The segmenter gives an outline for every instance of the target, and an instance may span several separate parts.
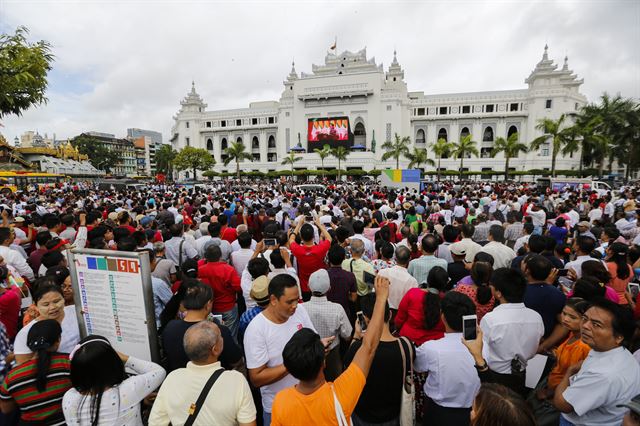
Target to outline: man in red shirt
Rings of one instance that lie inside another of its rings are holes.
[[[317,217],[313,219],[323,238],[319,244],[315,244],[314,239],[314,230],[311,224],[305,222],[305,216],[298,216],[295,230],[290,235],[290,250],[297,260],[298,274],[302,291],[302,297],[304,301],[310,300],[311,294],[308,283],[310,275],[317,270],[326,268],[325,258],[330,247],[332,238],[324,226]],[[302,244],[295,243],[295,238],[299,234]]]
[[[237,338],[239,323],[239,319],[238,310],[236,302],[236,295],[242,291],[240,278],[234,267],[224,262],[220,261],[222,254],[220,247],[216,245],[211,245],[206,249],[205,256],[207,263],[198,268],[198,278],[213,289],[214,299],[213,297],[212,313],[222,315],[223,324],[228,327],[235,338]]]
[[[220,238],[226,241],[230,244],[237,239],[237,233],[235,228],[228,226],[228,217],[224,214],[220,214],[218,217],[218,222],[221,226]]]

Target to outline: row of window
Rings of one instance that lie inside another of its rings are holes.
[[[485,126],[482,136],[482,142],[492,142],[495,138],[495,134],[493,126]],[[415,142],[418,144],[424,144],[426,141],[426,133],[424,129],[418,129],[416,132]],[[438,130],[437,139],[443,139],[448,142],[448,132],[446,128],[443,127]],[[518,127],[515,125],[510,125],[508,129],[506,137],[508,138],[513,134],[518,132]],[[470,133],[469,127],[464,126],[460,131],[460,139],[469,135]]]
[[[270,135],[268,139],[268,149],[276,149],[276,141],[274,136]],[[252,139],[251,149],[260,149],[260,143],[258,137],[254,136]],[[206,143],[206,149],[210,151],[214,149],[213,138],[207,138]],[[224,150],[228,148],[228,141],[226,137],[223,137],[220,141],[221,150]],[[243,143],[242,137],[237,137],[236,142]],[[186,139],[188,143],[188,138],[186,138]]]
[[[229,120],[213,121],[205,121],[205,128],[220,127],[229,127],[234,125],[238,127],[245,125],[249,125],[269,124],[273,124],[277,123],[277,116],[271,116],[269,117],[260,118],[242,119]],[[190,122],[186,120],[185,124],[185,128],[190,128]]]
[[[425,107],[413,108],[413,116],[443,115],[456,114],[469,114],[473,111],[475,113],[493,113],[499,110],[502,111],[515,112],[523,110],[523,103],[510,103],[506,104],[489,104],[477,105],[447,106],[443,106],[429,109]],[[551,100],[547,100],[547,108],[551,108]]]

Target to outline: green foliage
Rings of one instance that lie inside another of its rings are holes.
[[[449,142],[443,138],[440,138],[434,143],[430,145],[430,147],[436,155],[437,159],[437,171],[436,169],[437,180],[440,180],[440,171],[439,173],[440,168],[441,160],[444,155],[449,155],[453,148],[453,144]]]
[[[406,154],[407,159],[410,161],[408,167],[409,169],[418,168],[423,164],[427,164],[433,166],[435,165],[435,162],[431,159],[428,158],[428,153],[426,149],[414,147],[412,152]]]
[[[338,160],[338,166],[337,179],[340,180],[341,178],[341,162],[346,160],[349,154],[349,150],[346,148],[342,146],[338,146],[338,147],[332,149],[330,154]]]
[[[71,144],[78,149],[80,154],[87,155],[91,164],[98,169],[110,173],[120,160],[120,156],[118,152],[109,150],[101,141],[88,135],[79,135],[71,140]]]
[[[468,155],[472,155],[477,157],[479,154],[477,147],[477,143],[472,140],[472,135],[463,136],[458,143],[452,143],[452,154],[460,159],[460,163],[459,172],[462,178],[463,166],[464,158]]]
[[[506,139],[499,137],[494,141],[494,145],[491,154],[494,158],[498,153],[503,152],[505,159],[505,168],[504,170],[505,180],[508,180],[509,170],[509,160],[514,157],[517,157],[520,152],[528,153],[528,148],[526,144],[518,142],[519,137],[518,132],[514,133]]]
[[[50,52],[50,44],[45,41],[39,41],[35,43],[29,43],[26,38],[28,31],[25,27],[19,27],[13,35],[4,34],[0,35],[0,118],[8,114],[21,115],[23,111],[33,106],[48,102],[45,96],[47,85],[47,74],[51,70],[54,57]]]
[[[236,165],[236,173],[238,180],[240,177],[240,172],[239,163],[245,160],[252,161],[252,155],[245,151],[245,145],[241,142],[233,142],[230,147],[225,150],[227,157],[224,161],[224,165],[227,166],[230,162],[235,161]]]
[[[329,145],[325,144],[322,149],[314,149],[314,151],[319,157],[321,161],[321,166],[322,170],[324,170],[324,160],[330,156],[331,154],[331,148]],[[323,171],[323,176],[324,176],[324,172]]]
[[[163,144],[156,152],[155,156],[156,164],[156,169],[158,173],[162,173],[168,176],[172,176],[173,168],[173,162],[177,154],[177,152],[173,149],[171,145]]]
[[[173,164],[176,169],[180,171],[185,170],[193,170],[193,178],[195,179],[197,175],[197,170],[207,170],[213,167],[216,162],[212,155],[205,149],[188,146],[180,150],[173,161]]]
[[[382,149],[386,151],[383,155],[382,158],[383,161],[387,161],[388,159],[393,158],[396,160],[396,169],[399,169],[399,160],[402,156],[406,157],[410,154],[409,149],[409,144],[411,143],[411,139],[407,136],[402,138],[396,133],[395,136],[394,141],[387,141],[382,145]]]
[[[288,155],[282,160],[281,164],[284,165],[290,165],[291,167],[291,175],[293,178],[294,174],[294,164],[297,162],[302,160],[303,158],[296,155],[294,151],[290,151]]]

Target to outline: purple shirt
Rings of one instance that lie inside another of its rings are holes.
[[[351,272],[343,270],[341,266],[331,266],[327,270],[330,280],[330,288],[326,295],[328,301],[337,303],[343,306],[350,320],[353,321],[353,314],[349,305],[349,294],[357,292],[355,275]]]

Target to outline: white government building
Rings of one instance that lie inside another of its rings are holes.
[[[243,171],[267,171],[289,169],[289,165],[281,165],[282,160],[292,148],[304,159],[294,164],[295,169],[319,169],[321,162],[312,149],[322,144],[316,142],[314,146],[306,139],[309,119],[349,117],[352,151],[342,168],[370,170],[396,167],[394,159],[383,163],[381,145],[396,135],[410,137],[412,146],[429,149],[429,158],[436,159],[429,146],[441,137],[454,142],[471,133],[481,155],[464,160],[465,170],[503,170],[505,157],[501,154],[491,159],[489,154],[497,137],[506,137],[517,131],[521,141],[529,142],[543,133],[536,128],[539,119],[546,117],[556,119],[562,114],[572,114],[588,101],[578,89],[583,82],[569,69],[566,56],[561,70],[549,57],[546,45],[542,57],[524,83],[528,86],[524,89],[435,95],[408,91],[403,70],[394,54],[392,63],[387,70],[373,58],[367,58],[366,49],[357,52],[327,53],[324,64],[312,66],[312,72],[297,74],[294,63],[284,83],[284,89],[278,101],[252,102],[248,108],[212,111],[206,111],[207,106],[197,93],[193,82],[191,91],[181,102],[181,109],[174,117],[170,140],[175,149],[191,146],[207,149],[216,159],[215,171],[235,171],[235,162],[224,167],[225,150],[232,142],[241,141],[254,159],[240,164]],[[548,145],[510,160],[512,170],[551,169],[551,147]],[[579,156],[576,152],[573,156],[558,155],[556,169],[578,169]],[[459,159],[442,159],[441,169],[458,170]],[[323,162],[326,169],[337,168],[337,159],[330,157]],[[400,166],[406,168],[408,161],[402,158]],[[188,172],[183,172],[182,177],[189,177]]]

